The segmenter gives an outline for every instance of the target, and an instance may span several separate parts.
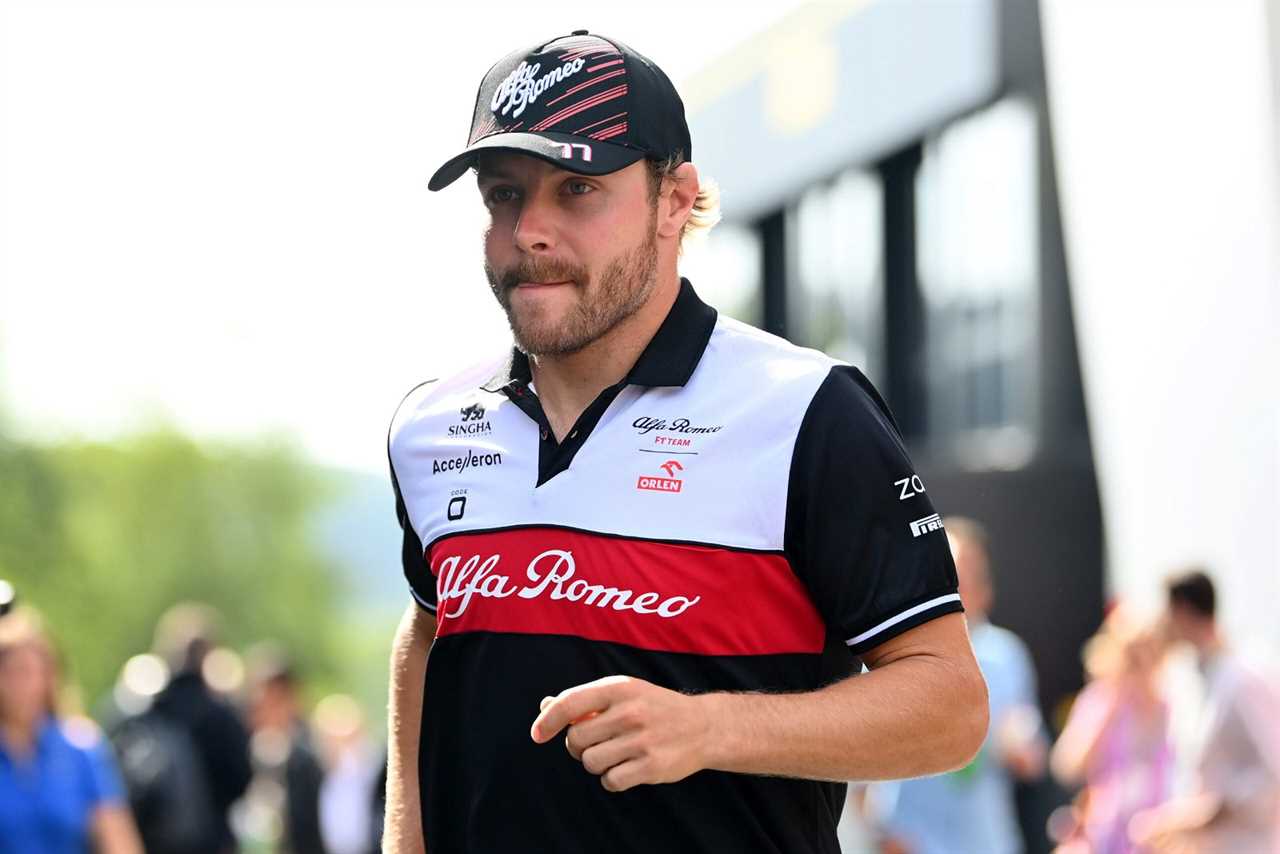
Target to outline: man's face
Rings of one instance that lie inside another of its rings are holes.
[[[1189,608],[1177,602],[1170,602],[1166,610],[1164,621],[1164,626],[1167,639],[1173,642],[1190,642],[1195,639],[1200,620],[1196,614]]]
[[[497,152],[478,162],[479,188],[491,218],[485,234],[485,270],[493,292],[507,315],[517,345],[530,355],[562,355],[576,352],[607,333],[645,304],[657,284],[656,207],[650,198],[648,168],[644,160],[606,176],[586,176],[560,170],[535,157]]]

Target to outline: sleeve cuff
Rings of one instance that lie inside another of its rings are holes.
[[[855,655],[859,654],[899,634],[945,614],[963,611],[959,593],[951,593],[930,599],[906,609],[863,632],[846,640],[846,644]]]
[[[410,589],[411,596],[418,605],[433,615],[437,614],[437,605],[433,603],[428,602],[418,595],[418,594],[411,586]]]

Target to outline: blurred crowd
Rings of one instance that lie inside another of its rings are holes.
[[[368,854],[380,850],[385,751],[370,741],[359,705],[346,695],[327,695],[308,712],[303,684],[285,648],[265,641],[239,654],[218,644],[218,614],[207,606],[189,602],[172,607],[157,623],[153,650],[127,660],[112,692],[91,718],[59,707],[59,665],[53,642],[38,612],[24,605],[12,606],[13,590],[0,581],[0,854],[140,854],[257,854]]]
[[[1051,849],[1057,854],[1276,854],[1280,851],[1280,693],[1273,662],[1251,662],[1236,652],[1221,624],[1215,586],[1206,570],[1192,566],[1168,577],[1160,614],[1141,615],[1125,602],[1112,603],[1097,632],[1081,650],[1087,682],[1070,705],[1054,739],[1037,703],[1035,668],[1027,646],[1013,633],[987,619],[995,594],[987,534],[976,521],[954,517],[945,521],[975,654],[989,686],[990,729],[982,750],[969,766],[948,775],[852,788],[851,801],[869,836],[862,843],[881,854],[1004,854]],[[1047,789],[1066,802],[1041,821],[1030,793]]]
[[[989,686],[991,731],[979,755],[964,769],[931,778],[851,786],[851,814],[859,818],[864,836],[845,848],[891,854],[1015,854],[1052,849],[1058,854],[1277,854],[1280,850],[1280,696],[1274,676],[1238,655],[1221,623],[1215,586],[1207,571],[1192,568],[1169,577],[1160,614],[1143,615],[1124,603],[1113,604],[1081,654],[1087,682],[1054,728],[1047,725],[1037,701],[1035,664],[1024,641],[987,618],[996,594],[987,533],[973,520],[945,520],[975,653]],[[308,709],[305,688],[287,650],[268,641],[239,653],[219,645],[217,613],[193,602],[174,606],[156,625],[153,649],[126,661],[114,689],[91,719],[59,707],[59,669],[55,646],[37,611],[13,603],[13,589],[0,581],[0,854],[99,852],[103,854],[257,854],[369,854],[380,849],[386,752],[370,739],[358,703],[344,695],[329,695]],[[1024,794],[1047,784],[1060,796],[1048,819],[1038,818]],[[1190,679],[1179,687],[1169,676],[1180,658]]]

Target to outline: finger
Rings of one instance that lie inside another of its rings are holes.
[[[539,706],[540,712],[546,708],[554,699],[554,697],[547,696],[542,699]]]
[[[581,759],[584,769],[598,776],[606,773],[616,766],[641,757],[642,751],[638,739],[630,736],[605,740],[582,751]]]
[[[635,786],[649,782],[645,777],[644,765],[639,759],[631,759],[609,769],[600,778],[602,786],[609,792],[623,792]]]
[[[581,762],[583,751],[595,745],[625,733],[629,728],[626,723],[620,716],[606,712],[602,714],[592,713],[570,725],[566,734],[565,743],[569,753]]]
[[[546,743],[566,726],[592,712],[600,712],[608,708],[620,685],[628,681],[628,677],[614,677],[597,680],[568,689],[560,694],[542,709],[531,727],[531,738],[538,743]]]

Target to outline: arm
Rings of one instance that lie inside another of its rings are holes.
[[[425,851],[420,811],[418,769],[419,737],[427,657],[436,629],[435,617],[416,603],[410,603],[398,627],[393,643],[390,671],[388,733],[389,741],[386,809],[384,823],[383,851],[389,854],[411,854]]]
[[[90,820],[90,832],[96,854],[143,854],[143,847],[133,819],[127,808],[117,803],[105,803],[95,809]]]
[[[962,766],[976,754],[987,731],[986,687],[971,652],[962,616],[950,613],[892,638],[863,655],[872,672],[844,679],[818,691],[794,694],[680,694],[637,679],[613,677],[570,689],[546,701],[532,728],[532,738],[542,744],[567,727],[567,749],[611,791],[622,791],[639,784],[673,782],[704,769],[829,780],[876,779],[931,774]]]
[[[728,771],[842,781],[889,779],[929,775],[962,767],[978,752],[986,733],[988,720],[986,687],[971,650],[962,614],[950,614],[923,624],[863,654],[870,672],[845,679],[816,692],[789,695],[707,694],[709,717],[714,723],[708,743],[708,767]]]
[[[1056,778],[1065,785],[1081,784],[1090,768],[1095,765],[1103,737],[1109,728],[1118,708],[1117,693],[1110,684],[1095,682],[1084,689],[1076,700],[1063,732],[1051,752],[1051,767]]]

